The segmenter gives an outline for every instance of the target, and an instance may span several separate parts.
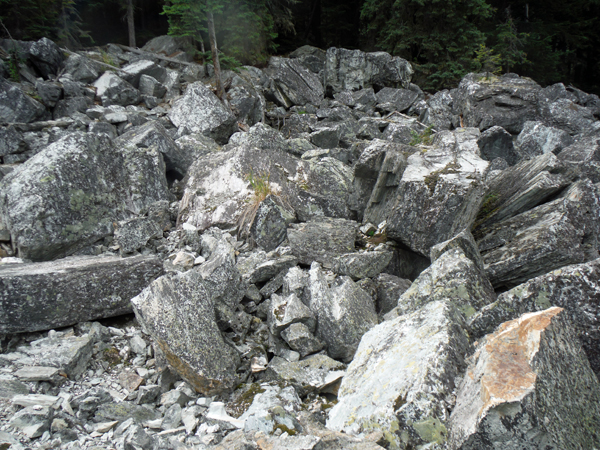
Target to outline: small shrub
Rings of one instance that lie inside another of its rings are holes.
[[[412,146],[421,145],[431,145],[433,141],[433,133],[434,135],[433,125],[429,125],[421,134],[411,129],[412,141],[408,144]]]

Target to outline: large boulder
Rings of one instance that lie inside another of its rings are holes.
[[[522,78],[515,74],[506,74],[499,77],[473,73],[467,75],[460,83],[455,95],[453,105],[453,112],[462,116],[465,127],[477,127],[482,131],[493,126],[500,126],[512,134],[520,134],[525,122],[539,119],[538,104],[538,94],[542,88],[530,78]]]
[[[317,76],[295,60],[284,60],[279,64],[273,76],[276,91],[278,99],[284,107],[289,107],[293,105],[303,106],[307,104],[317,105],[321,103],[324,92],[323,87]]]
[[[331,96],[335,93],[346,91],[354,91],[369,87],[373,87],[378,90],[384,87],[405,88],[409,86],[413,71],[411,64],[407,61],[399,57],[393,57],[387,53],[383,52],[366,53],[359,50],[350,50],[333,47],[327,50],[325,65],[325,87],[327,95]]]
[[[511,288],[527,280],[568,264],[582,263],[598,257],[598,197],[592,184],[587,180],[576,183],[562,193],[557,199],[505,220],[492,225],[486,229],[478,243],[485,265],[486,274],[495,288],[504,287]]]
[[[146,209],[155,201],[169,199],[162,158],[156,150],[147,148],[127,147],[117,150],[106,135],[95,135],[84,133],[73,133],[47,147],[4,178],[0,183],[0,217],[10,233],[13,247],[18,250],[20,257],[37,261],[49,260],[68,255],[113,233],[114,223]]]
[[[525,122],[523,129],[516,138],[515,145],[522,157],[531,158],[547,153],[552,153],[557,154],[565,148],[573,144],[574,140],[566,131],[544,125],[542,122],[529,121],[531,122]]]
[[[103,106],[117,105],[124,106],[136,104],[141,100],[139,91],[129,83],[111,71],[107,71],[99,78],[95,81],[93,85],[96,89],[96,94],[101,100]]]
[[[67,75],[70,76],[73,81],[80,81],[86,83],[92,83],[97,79],[102,71],[102,67],[96,62],[86,57],[76,54],[71,54],[64,63],[64,70]]]
[[[27,123],[39,120],[50,119],[50,115],[41,103],[27,95],[15,84],[0,78],[0,122],[19,123]]]
[[[130,313],[132,310],[130,300],[152,281],[163,273],[162,264],[155,256],[137,256],[124,259],[116,257],[72,257],[52,262],[0,265],[0,334],[6,334],[38,331],[69,326],[77,323]]]
[[[600,260],[597,259],[588,263],[566,266],[530,280],[510,290],[499,295],[497,300],[484,308],[470,318],[470,327],[475,338],[491,333],[502,323],[516,318],[522,314],[543,310],[552,306],[557,306],[564,308],[571,321],[573,328],[576,332],[591,365],[596,374],[600,374],[600,331],[597,326],[597,318],[600,313]]]
[[[422,448],[442,448],[447,436],[447,421],[454,402],[452,395],[455,378],[461,374],[465,366],[464,358],[469,349],[469,340],[460,314],[449,301],[434,301],[413,313],[379,324],[364,335],[356,354],[343,379],[338,394],[338,403],[331,409],[327,423],[327,428],[352,434],[367,433],[381,430],[387,447],[399,449]]]
[[[122,67],[123,74],[123,78],[132,85],[137,88],[139,87],[140,79],[143,74],[151,77],[163,84],[167,78],[167,73],[165,68],[160,66],[149,60],[139,60]]]
[[[582,178],[588,178],[594,183],[600,182],[600,134],[596,131],[583,136],[574,143],[561,151],[558,155],[558,159],[566,166],[575,170],[579,173]]]
[[[34,42],[28,43],[28,59],[40,74],[46,79],[53,75],[57,75],[62,66],[64,59],[64,54],[58,45],[49,39],[44,37]]]
[[[600,447],[600,384],[588,363],[564,310],[556,307],[540,312],[528,314],[504,324],[493,334],[486,336],[470,360],[469,366],[456,395],[456,404],[450,419],[449,448],[453,450],[514,448],[529,450],[556,448],[590,449]]]
[[[412,250],[425,256],[429,255],[431,247],[452,237],[464,229],[470,227],[475,218],[483,197],[483,187],[482,176],[489,164],[478,156],[477,133],[467,133],[468,129],[451,132],[447,131],[437,134],[432,147],[425,152],[417,152],[410,155],[393,153],[388,152],[380,170],[379,176],[364,215],[364,220],[375,224],[387,220],[387,236],[401,242]]]
[[[164,355],[170,366],[176,371],[199,392],[205,395],[212,395],[232,389],[236,384],[236,369],[240,362],[238,352],[225,342],[216,323],[213,300],[200,273],[194,270],[188,272],[164,276],[154,281],[136,297],[131,300],[136,317]]]
[[[308,286],[309,307],[317,319],[316,337],[326,344],[327,353],[330,357],[347,362],[351,361],[364,334],[378,322],[373,299],[347,276],[338,276],[329,284],[324,272],[318,263],[312,263],[309,275],[310,279]]]
[[[220,144],[226,143],[233,132],[237,131],[237,125],[235,117],[231,112],[206,85],[201,82],[196,82],[189,85],[183,97],[176,101],[168,114],[169,118],[180,130],[180,134],[200,133],[204,135],[212,138]]]

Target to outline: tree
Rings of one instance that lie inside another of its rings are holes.
[[[416,82],[426,89],[437,89],[453,85],[470,71],[475,53],[485,41],[485,34],[477,27],[491,16],[493,11],[490,5],[484,0],[365,0],[361,13],[363,37],[374,47],[405,58],[415,65],[416,73]]]
[[[127,0],[127,21],[128,27],[129,47],[136,47],[135,27],[134,22],[134,11],[133,0]]]

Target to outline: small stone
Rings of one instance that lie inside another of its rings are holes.
[[[129,371],[130,372],[124,372],[119,375],[119,384],[124,388],[131,392],[136,390],[145,382],[144,378],[140,377],[137,373]]]
[[[144,355],[146,351],[146,343],[142,337],[138,334],[135,334],[129,341],[130,348],[131,348],[133,352],[139,355]]]

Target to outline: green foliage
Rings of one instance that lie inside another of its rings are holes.
[[[253,203],[259,203],[263,201],[268,196],[274,193],[270,183],[270,173],[265,172],[258,174],[254,174],[252,168],[246,178],[250,185],[253,191],[253,197],[251,201]]]
[[[516,66],[528,63],[527,56],[523,50],[525,43],[529,36],[527,33],[519,33],[512,17],[508,14],[507,22],[497,25],[496,29],[497,33],[496,38],[498,42],[494,48],[499,54],[502,66],[505,72],[509,72]]]
[[[480,44],[480,48],[475,52],[475,58],[473,62],[475,72],[485,72],[489,74],[499,75],[502,71],[502,56],[494,52],[494,50],[487,47],[483,44]]]
[[[19,65],[24,62],[20,52],[16,46],[9,51],[9,56],[8,65],[9,75],[11,80],[16,82],[20,82]]]
[[[422,144],[425,145],[431,145],[433,141],[433,136],[434,132],[433,129],[433,125],[429,125],[421,134],[413,130],[410,131],[412,139],[408,145],[414,146]]]

